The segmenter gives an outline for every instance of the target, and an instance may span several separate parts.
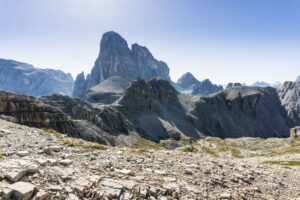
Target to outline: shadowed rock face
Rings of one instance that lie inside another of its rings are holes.
[[[143,78],[141,79],[149,80],[155,77],[162,77],[163,79],[170,80],[169,73],[169,68],[164,62],[156,60],[149,51],[146,47],[143,47],[137,44],[132,45],[131,50],[128,46],[126,40],[121,37],[118,33],[112,32],[108,32],[103,35],[100,44],[100,53],[90,74],[88,75],[86,80],[82,80],[82,75],[78,75],[75,82],[75,86],[73,94],[74,96],[83,97],[86,93],[87,90],[97,85],[107,79],[114,76],[118,76],[131,81],[137,78]]]
[[[72,76],[63,72],[59,70],[43,69],[34,68],[32,65],[11,60],[0,59],[0,91],[4,91],[30,95],[37,96],[49,95],[54,94],[62,94],[71,95],[73,90],[74,82]]]
[[[293,120],[296,125],[300,125],[300,82],[298,81],[294,82],[285,82],[282,87],[278,88],[278,95],[280,99],[282,104],[285,108],[287,110],[289,117]]]
[[[201,97],[197,102],[195,108],[191,113],[194,116],[193,121],[194,126],[198,129],[209,135],[226,138],[227,137],[233,137],[233,138],[246,136],[255,137],[288,137],[289,128],[293,126],[293,124],[281,104],[277,96],[275,89],[271,88],[240,87],[238,88],[231,88],[211,96]]]

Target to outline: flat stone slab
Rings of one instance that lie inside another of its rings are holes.
[[[27,182],[22,182],[20,181],[8,186],[8,188],[12,190],[12,194],[11,194],[10,198],[17,200],[27,200],[31,199],[32,196],[36,189],[36,186],[33,185]]]

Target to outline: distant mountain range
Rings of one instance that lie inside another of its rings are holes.
[[[0,91],[6,91],[24,94],[36,96],[42,96],[54,94],[62,94],[71,95],[74,85],[74,81],[71,74],[67,74],[60,70],[42,69],[36,68],[29,64],[11,60],[0,59]]]

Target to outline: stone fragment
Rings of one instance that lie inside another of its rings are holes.
[[[48,189],[51,191],[58,192],[56,191],[61,191],[64,189],[59,185],[51,185]]]
[[[43,190],[41,188],[37,193],[35,197],[36,200],[49,200],[51,198],[51,194],[50,194]]]
[[[131,176],[135,174],[133,173],[132,170],[123,169],[119,170],[120,169],[115,169],[116,172],[126,175],[131,175]]]
[[[18,182],[17,182],[11,185],[9,185],[9,187],[12,191],[12,195],[11,198],[17,200],[30,200],[33,195],[36,189],[36,186],[35,186],[30,183],[26,182],[20,182],[22,181]]]
[[[220,195],[220,199],[226,199],[227,200],[232,199],[232,197],[230,193],[226,192],[225,192],[221,194]]]
[[[71,165],[73,162],[74,161],[69,159],[66,159],[59,161],[59,164],[66,166]]]
[[[23,151],[19,151],[18,150],[17,155],[21,157],[25,157],[25,156],[29,155],[29,152],[25,150]]]
[[[5,176],[8,180],[12,182],[16,182],[20,180],[21,178],[25,176],[26,172],[26,170],[14,170],[16,171],[7,172]]]

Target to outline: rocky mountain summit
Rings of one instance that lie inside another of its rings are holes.
[[[45,69],[40,69],[36,68],[29,64],[24,63],[12,60],[0,59],[0,91],[4,91],[37,96],[42,96],[54,94],[60,94],[71,95],[73,90],[74,82],[71,74],[67,74],[59,70]]]
[[[195,96],[200,96],[212,94],[220,91],[224,89],[222,88],[224,87],[213,84],[209,79],[206,79],[202,81],[197,80],[192,74],[188,72],[180,77],[177,82],[176,84],[179,86],[179,91],[185,94],[187,94]]]
[[[288,114],[295,124],[300,124],[300,82],[298,81],[294,82],[285,82],[281,87],[276,90],[278,90],[278,94],[283,106],[284,106],[288,113]]]
[[[48,130],[43,130],[20,125],[0,120],[0,199],[26,200],[65,199],[70,199],[74,200],[85,199],[99,200],[104,199],[154,199],[164,200],[187,199],[229,200],[240,199],[277,199],[281,200],[288,199],[297,199],[300,195],[300,189],[298,183],[300,178],[299,165],[299,141],[290,142],[289,139],[263,139],[255,138],[229,139],[223,140],[216,138],[208,138],[195,142],[191,145],[171,151],[157,145],[147,146],[144,141],[140,147],[129,148],[125,147],[111,147],[88,142],[76,139]]]
[[[79,74],[76,79],[75,84],[73,95],[79,97],[83,97],[86,93],[87,90],[99,84],[105,80],[109,78],[114,76],[118,76],[131,81],[137,78],[141,78],[147,80],[149,80],[156,77],[160,77],[166,80],[170,80],[169,73],[169,69],[166,63],[156,60],[147,48],[141,46],[137,44],[133,44],[130,49],[125,39],[121,37],[118,33],[112,32],[108,32],[103,34],[100,44],[100,50],[99,55],[92,70],[90,74],[85,78],[83,74]]]

